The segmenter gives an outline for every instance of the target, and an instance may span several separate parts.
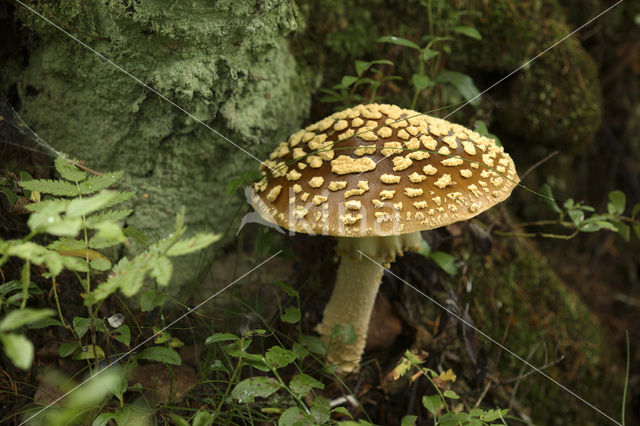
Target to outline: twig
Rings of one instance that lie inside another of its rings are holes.
[[[538,237],[554,239],[558,239],[567,240],[571,239],[576,236],[580,232],[577,230],[570,234],[566,235],[560,234],[538,233],[530,233],[512,232],[508,232],[494,231],[495,235],[506,237],[527,237],[529,238]]]
[[[556,155],[560,153],[557,150],[552,152],[528,168],[524,173],[520,175],[520,179],[523,180],[529,174],[538,167]]]

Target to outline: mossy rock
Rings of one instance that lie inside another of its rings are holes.
[[[579,39],[574,36],[566,39],[523,68],[506,83],[506,97],[496,111],[497,123],[507,131],[522,140],[535,144],[549,145],[575,152],[582,152],[591,142],[601,122],[602,100],[596,65],[580,43]],[[557,1],[546,1],[542,2],[502,0],[492,2],[486,7],[482,7],[482,2],[474,0],[464,3],[467,8],[479,10],[483,14],[473,22],[483,36],[482,42],[459,39],[468,55],[461,61],[467,65],[488,72],[507,74],[518,68],[571,33],[574,29],[565,22],[565,16]]]
[[[171,1],[138,2],[65,0],[39,2],[32,7],[140,80],[240,146],[246,153],[203,126],[102,59],[25,8],[16,5],[15,16],[26,28],[22,33],[29,59],[27,65],[3,64],[14,70],[0,77],[2,91],[16,93],[20,114],[41,136],[58,150],[83,160],[94,170],[126,170],[125,186],[135,190],[134,213],[126,223],[139,228],[153,240],[171,233],[176,213],[183,205],[187,211],[187,223],[191,232],[206,230],[219,232],[238,222],[234,213],[244,198],[225,195],[225,186],[232,178],[250,170],[257,170],[261,159],[287,134],[299,128],[310,106],[310,91],[304,66],[300,69],[289,49],[287,37],[297,30],[296,8],[292,2],[216,1],[175,2]],[[196,267],[196,258],[181,262],[178,278],[191,278]]]
[[[623,390],[622,373],[615,368],[610,345],[598,321],[576,294],[568,288],[553,272],[544,256],[540,255],[529,241],[518,239],[502,239],[494,249],[491,257],[472,256],[467,274],[473,281],[473,291],[464,297],[471,307],[470,313],[479,328],[536,367],[553,364],[543,372],[611,416],[617,417]],[[553,425],[575,424],[594,425],[606,423],[606,419],[547,378],[534,372],[521,380],[515,398],[536,424]],[[501,381],[520,376],[533,370],[503,350],[497,367]],[[488,360],[495,360],[500,348],[495,344],[484,342]],[[503,386],[502,391],[509,397],[515,382]]]

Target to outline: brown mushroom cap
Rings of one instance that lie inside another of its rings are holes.
[[[358,106],[334,114],[292,135],[288,141],[280,144],[263,167],[263,179],[254,186],[254,207],[266,220],[296,232],[352,237],[400,234],[436,228],[475,216],[507,198],[519,181],[513,161],[495,141],[457,124],[392,105],[371,104]]]

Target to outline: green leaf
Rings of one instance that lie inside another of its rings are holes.
[[[480,103],[480,92],[474,84],[472,79],[467,75],[459,72],[447,70],[443,70],[437,75],[436,81],[440,83],[451,83],[461,95],[472,105],[477,107]]]
[[[633,227],[635,233],[637,238],[640,239],[640,224],[634,224]]]
[[[55,167],[57,171],[64,179],[75,182],[79,182],[85,179],[87,175],[87,172],[83,170],[72,164],[70,160],[62,157],[59,157],[54,160]]]
[[[438,425],[445,426],[457,426],[462,423],[462,424],[466,424],[471,418],[468,413],[460,412],[462,413],[454,413],[450,412],[443,415],[438,419]]]
[[[401,426],[416,426],[417,416],[413,415],[406,415],[408,416],[404,416],[401,420]]]
[[[213,420],[213,416],[210,412],[206,411],[198,411],[195,415],[192,422],[192,426],[207,426],[212,424]]]
[[[229,371],[225,365],[220,360],[216,360],[209,366],[209,370],[214,371],[220,371],[229,374]]]
[[[359,78],[369,67],[372,64],[369,62],[357,60],[356,59],[355,64],[356,74],[357,74]]]
[[[110,424],[110,420],[114,420],[118,425],[117,419],[118,421],[118,416],[114,413],[105,412],[100,414],[93,420],[91,426],[109,426]],[[187,426],[189,426],[188,423]]]
[[[119,244],[125,242],[127,238],[126,237],[120,226],[112,222],[102,222],[95,225],[93,228],[97,231],[93,237],[89,240],[89,246],[93,248],[103,248]]]
[[[26,308],[21,310],[14,310],[8,313],[0,322],[0,332],[5,332],[17,329],[28,324],[44,319],[53,315],[54,311],[50,309],[36,309]]]
[[[113,199],[116,193],[113,191],[103,190],[92,196],[84,198],[75,198],[67,205],[66,214],[69,217],[80,217],[83,215],[87,215],[103,208],[107,203]]]
[[[389,43],[406,47],[412,48],[417,50],[421,50],[420,46],[414,42],[400,37],[394,36],[384,36],[377,39],[377,42],[382,43]]]
[[[414,74],[412,77],[412,81],[417,90],[419,91],[431,86],[435,85],[435,81],[434,83],[428,76],[421,74]]]
[[[435,50],[429,49],[425,49],[427,50],[422,50],[420,54],[420,60],[424,62],[427,62],[440,54],[440,52]]]
[[[88,306],[106,298],[120,289],[125,296],[130,297],[136,294],[140,289],[144,281],[145,274],[148,270],[148,261],[138,258],[144,254],[137,255],[133,262],[123,258],[115,265],[107,281],[101,283],[92,291],[87,294],[85,298],[85,305]]]
[[[165,295],[158,293],[154,290],[148,290],[142,294],[140,301],[140,307],[143,312],[148,312],[152,310],[157,306],[162,306],[165,300]]]
[[[79,339],[80,339],[85,335],[89,328],[92,321],[88,318],[80,317],[74,317],[73,320],[73,326],[76,333]]]
[[[302,374],[298,374],[292,378],[289,384],[290,389],[298,398],[302,398],[310,392],[313,388],[319,389],[323,389],[325,385],[312,377],[306,374],[300,373]]]
[[[65,237],[54,241],[47,246],[48,249],[58,251],[67,251],[80,250],[85,249],[85,242],[78,239]]]
[[[166,254],[171,257],[176,256],[180,256],[192,253],[200,250],[214,243],[220,239],[220,234],[204,233],[199,233],[191,237],[180,240],[170,247]]]
[[[146,349],[138,353],[136,357],[137,359],[141,359],[161,362],[163,363],[175,365],[181,365],[181,359],[179,354],[174,350],[170,348],[162,346],[155,346]]]
[[[458,394],[455,392],[451,390],[445,390],[443,394],[444,396],[444,397],[452,399],[458,399],[460,398]]]
[[[457,26],[452,28],[452,31],[456,33],[462,34],[477,40],[482,40],[482,36],[475,28],[468,26]]]
[[[442,401],[439,395],[433,395],[431,396],[423,396],[422,401],[423,406],[430,412],[435,416],[436,415],[438,410],[442,407]]]
[[[285,349],[279,346],[271,346],[267,351],[265,355],[266,360],[276,369],[284,367],[292,363],[298,357],[293,351]]]
[[[116,334],[115,339],[116,340],[122,343],[128,347],[130,344],[131,337],[130,328],[125,324],[124,324],[119,327],[112,332]]]
[[[55,199],[51,200],[47,200],[35,203],[26,204],[25,208],[30,211],[34,212],[38,212],[46,210],[50,212],[60,212],[64,211],[71,200],[67,199]]]
[[[639,212],[640,214],[640,203],[636,203],[633,208],[632,211],[632,217],[631,215],[632,220],[635,220]]]
[[[227,195],[231,195],[244,183],[244,179],[241,177],[234,177],[230,181],[229,180],[225,186],[225,192]]]
[[[281,386],[275,379],[266,377],[251,377],[253,378],[246,379],[237,384],[231,392],[231,397],[241,403],[253,403],[255,397],[259,397],[266,398],[279,390]]]
[[[92,229],[101,223],[106,222],[117,222],[124,219],[131,214],[134,210],[129,209],[125,210],[111,210],[103,212],[99,212],[90,216],[86,218],[86,226]]]
[[[124,234],[128,237],[133,239],[136,243],[142,246],[148,246],[149,242],[147,236],[141,231],[136,228],[131,226],[127,226],[127,227],[123,229]]]
[[[100,190],[105,189],[117,182],[122,176],[124,172],[122,171],[115,171],[117,172],[106,173],[100,176],[93,176],[79,184],[80,194],[88,194],[100,191]]]
[[[494,421],[508,415],[508,409],[502,409],[504,410],[496,409],[492,409],[490,410],[485,411],[480,415],[480,419],[486,422]]]
[[[111,269],[111,262],[107,259],[97,258],[90,261],[90,265],[92,269],[99,271],[106,271],[110,269]]]
[[[72,357],[74,360],[78,360],[95,359],[97,356],[97,359],[106,359],[105,354],[103,350],[100,346],[95,345],[95,352],[93,344],[88,346],[82,347],[80,352],[78,352]]]
[[[558,205],[552,193],[551,187],[547,184],[545,184],[541,187],[540,192],[545,198],[540,198],[544,206],[555,213],[560,214],[563,212]]]
[[[214,333],[205,340],[205,345],[211,344],[216,342],[225,341],[237,340],[241,339],[237,336],[233,334],[229,333]]]
[[[172,275],[173,269],[173,265],[168,257],[162,256],[156,259],[151,265],[151,269],[150,274],[156,281],[160,286],[167,286],[169,283]]]
[[[310,404],[310,413],[313,419],[314,424],[321,425],[326,425],[330,418],[330,401],[325,398],[321,397],[316,397]]]
[[[47,233],[58,236],[64,236],[73,237],[77,235],[82,227],[82,222],[80,218],[64,218],[57,214],[45,210],[31,214],[27,222],[28,225],[31,230],[38,233]]]
[[[62,326],[62,324],[59,320],[52,318],[43,318],[43,319],[35,321],[31,323],[27,326],[29,329],[40,329],[52,326]]]
[[[577,226],[584,220],[584,212],[581,210],[576,209],[574,210],[569,210],[567,213],[568,215],[571,219],[573,223]]]
[[[175,414],[171,413],[169,413],[169,416],[173,423],[177,426],[190,426],[190,425],[187,420]]]
[[[627,241],[629,241],[630,237],[630,228],[628,225],[617,219],[612,218],[608,221],[616,227],[616,232],[621,236]]]
[[[64,358],[70,355],[80,348],[80,345],[76,342],[65,342],[60,345],[58,350],[60,358]]]
[[[100,371],[100,374],[95,374],[90,380],[86,380],[81,387],[68,395],[65,405],[68,407],[86,407],[97,403],[120,389],[122,381],[122,370],[112,367],[104,371]],[[76,408],[75,412],[81,412]]]
[[[456,258],[453,256],[441,251],[430,252],[430,258],[448,274],[453,276],[457,273],[457,269]]]
[[[282,281],[277,280],[273,282],[275,283],[274,284],[278,286],[284,290],[286,294],[292,297],[298,297],[298,293],[293,287],[286,283]]]
[[[304,335],[299,338],[299,343],[307,347],[309,351],[322,356],[326,355],[326,349],[321,339],[315,336]]]
[[[342,80],[341,78],[340,86],[344,88],[347,88],[354,84],[358,79],[359,78],[354,76],[350,76],[346,75],[348,76],[343,76]]]
[[[294,406],[287,409],[282,413],[278,421],[278,426],[305,426],[312,425],[316,422],[311,421],[311,419],[297,407]]]
[[[106,209],[115,206],[124,202],[132,198],[136,193],[133,191],[118,191],[112,200],[105,205],[104,208]]]
[[[280,317],[283,322],[294,324],[299,322],[301,318],[301,313],[299,308],[295,307],[287,307],[284,313]]]
[[[344,407],[337,407],[331,410],[332,413],[338,413],[349,417],[352,418],[351,413]]]
[[[623,214],[626,206],[626,196],[623,191],[616,190],[609,193],[609,201],[607,205],[608,212],[613,215],[619,215]]]
[[[24,370],[28,370],[31,366],[33,360],[34,352],[33,344],[23,335],[11,333],[4,334],[0,334],[0,339],[3,345],[5,354],[15,366]]]
[[[0,193],[4,194],[7,198],[9,202],[10,206],[14,206],[19,197],[18,196],[15,192],[8,188],[4,187],[0,187]]]
[[[57,180],[37,179],[18,182],[22,188],[31,191],[35,191],[43,193],[46,193],[58,196],[74,196],[78,195],[78,190],[74,184],[67,182]]]
[[[593,218],[589,218],[580,224],[579,229],[582,232],[594,232],[598,231],[602,229],[606,229],[615,232],[619,231],[615,226],[606,220],[593,220]]]

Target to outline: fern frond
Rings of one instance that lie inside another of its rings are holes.
[[[170,247],[166,253],[169,256],[180,256],[192,253],[200,250],[219,240],[221,236],[219,234],[205,233],[198,233],[192,237],[183,239],[178,241]]]
[[[74,184],[58,180],[38,179],[34,179],[32,180],[22,181],[18,184],[23,188],[32,191],[37,191],[42,193],[46,193],[59,196],[78,196],[78,190]]]
[[[93,249],[102,249],[113,246],[123,243],[120,240],[112,238],[106,238],[92,237],[89,241],[89,247]]]
[[[131,198],[135,195],[135,191],[130,191],[120,192],[118,191],[114,198],[108,202],[108,203],[103,206],[103,209],[109,208],[122,203],[125,201],[129,200]]]
[[[55,241],[54,241],[47,246],[48,249],[56,251],[62,251],[79,250],[85,248],[85,243],[84,241],[72,238],[61,238]]]
[[[35,212],[41,212],[45,210],[56,212],[60,212],[65,211],[68,205],[71,200],[67,199],[54,199],[50,200],[47,200],[35,203],[26,204],[25,208],[30,211]]]
[[[82,194],[88,194],[96,192],[103,189],[107,188],[117,182],[122,176],[124,172],[122,171],[118,171],[116,172],[106,173],[100,176],[93,176],[87,179],[79,184],[80,192]]]
[[[130,215],[134,211],[130,209],[125,210],[112,210],[101,212],[96,213],[86,218],[86,226],[89,228],[94,228],[101,223],[107,221],[116,222],[121,220]]]
[[[52,275],[57,275],[62,271],[63,267],[77,271],[87,271],[88,269],[86,262],[77,262],[68,257],[62,256],[54,251],[32,242],[13,241],[9,241],[8,244],[0,244],[0,254],[5,254],[9,256],[15,256],[29,261],[34,264],[46,266],[49,271]]]
[[[55,159],[54,165],[57,171],[61,177],[67,180],[75,182],[79,182],[85,179],[87,175],[86,171],[82,170],[69,162],[71,161],[63,157],[59,157]]]

